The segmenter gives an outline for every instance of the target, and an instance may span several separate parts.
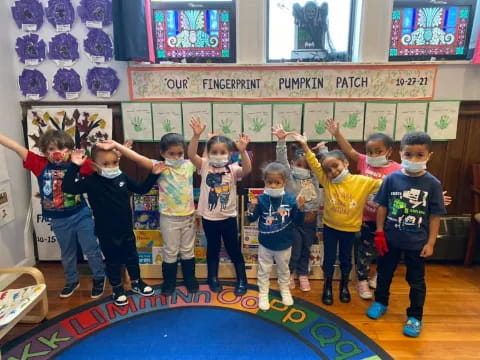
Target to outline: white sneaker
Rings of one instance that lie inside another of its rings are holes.
[[[288,288],[286,289],[282,289],[281,292],[282,303],[287,306],[290,306],[294,304],[294,301],[291,294],[290,290]]]
[[[260,310],[265,311],[269,310],[270,306],[268,293],[260,293],[259,296],[259,300],[258,305]]]
[[[372,278],[368,280],[369,287],[373,289],[376,289],[377,287],[377,274],[376,272]]]
[[[368,282],[366,280],[362,280],[357,283],[357,290],[359,297],[365,300],[368,300],[373,298],[373,295],[369,288]]]

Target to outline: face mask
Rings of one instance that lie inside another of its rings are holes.
[[[113,168],[100,168],[101,170],[101,176],[102,176],[108,179],[112,179],[120,175],[123,172],[118,168],[120,167],[115,167]]]
[[[68,161],[70,154],[68,149],[63,149],[65,150],[51,152],[47,152],[47,157],[50,162],[56,164],[60,164]]]
[[[373,157],[369,156],[368,155],[366,160],[367,164],[373,167],[380,167],[384,166],[388,164],[388,160],[386,156],[384,155],[380,155],[382,156]]]
[[[177,168],[181,166],[184,162],[184,158],[179,158],[181,159],[175,159],[177,160],[171,159],[165,159],[165,161],[166,165],[173,168]]]
[[[346,168],[344,168],[344,169],[339,175],[332,179],[331,180],[332,183],[336,184],[340,184],[345,178],[349,173],[349,170]]]
[[[403,159],[402,158],[401,166],[407,171],[413,173],[418,173],[427,169],[427,161],[419,162],[414,162],[409,160]]]
[[[229,162],[229,156],[227,155],[220,155],[216,156],[212,155],[213,156],[209,156],[209,163],[214,167],[220,168],[226,166]]]
[[[283,196],[285,193],[284,187],[276,189],[266,187],[264,190],[264,193],[269,196],[276,198]]]
[[[311,178],[311,172],[307,169],[302,168],[298,167],[292,167],[292,174],[296,179],[303,180]]]

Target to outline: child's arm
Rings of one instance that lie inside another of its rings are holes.
[[[384,206],[379,205],[377,209],[376,220],[376,231],[379,232],[383,232],[384,230],[384,224],[386,219],[387,213],[387,208]]]
[[[188,146],[188,156],[190,160],[194,165],[197,169],[201,169],[203,160],[197,153],[198,149],[198,144],[200,136],[207,126],[201,121],[199,117],[195,118],[192,118],[190,125],[193,131],[193,135],[191,140]]]
[[[260,214],[260,207],[258,204],[258,199],[255,197],[254,197],[250,200],[249,205],[247,211],[247,218],[249,222],[253,222],[257,220],[259,218]]]
[[[242,177],[248,176],[247,175],[251,173],[252,167],[251,160],[249,156],[247,151],[247,147],[250,141],[250,137],[246,134],[241,134],[238,141],[235,144],[237,148],[241,155],[242,163]]]
[[[434,248],[438,234],[440,225],[440,215],[430,215],[429,218],[429,234],[427,243],[423,248],[420,254],[421,257],[428,257],[432,255],[434,250]]]
[[[12,150],[17,153],[20,158],[24,161],[26,161],[28,153],[28,149],[21,145],[15,141],[1,134],[0,135],[0,144]]]
[[[335,138],[341,149],[346,155],[350,159],[357,162],[359,158],[359,154],[343,136],[340,132],[339,127],[339,123],[334,121],[332,118],[327,121],[327,129]]]
[[[320,163],[313,152],[312,152],[308,146],[306,137],[297,133],[292,134],[294,138],[302,147],[305,151],[305,157],[310,167],[313,172],[317,177],[320,184],[324,187],[328,183],[328,179]]]
[[[302,225],[305,219],[304,205],[305,203],[304,197],[299,195],[296,199],[297,203],[293,210],[293,222],[298,225]]]
[[[112,140],[109,140],[96,144],[96,146],[102,149],[107,150],[117,149],[121,154],[121,155],[133,161],[142,167],[152,171],[153,165],[152,160],[144,156],[139,154],[128,147],[117,142]]]
[[[76,181],[80,169],[85,162],[86,161],[85,152],[84,150],[73,150],[71,156],[71,164],[69,168],[65,174],[62,184],[62,191],[68,194],[80,194],[88,192],[88,176],[87,178]]]
[[[281,163],[288,168],[290,168],[290,165],[288,159],[287,148],[285,140],[289,133],[285,132],[285,131],[282,126],[283,125],[276,125],[273,129],[272,134],[276,136],[278,140],[277,142],[276,149],[276,161],[280,162]]]
[[[127,175],[127,187],[129,191],[138,194],[145,194],[149,192],[155,184],[157,180],[159,175],[166,169],[166,164],[163,162],[158,162],[153,165],[152,172],[148,176],[143,182],[138,182]]]

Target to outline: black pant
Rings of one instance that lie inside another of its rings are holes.
[[[377,253],[374,242],[374,238],[376,229],[376,222],[369,221],[362,224],[361,233],[361,237],[359,240],[357,252],[357,272],[358,280],[361,281],[368,280],[369,274],[370,266],[373,260],[377,257]]]
[[[352,251],[355,239],[355,232],[347,232],[334,229],[324,225],[323,235],[324,251],[324,259],[322,269],[323,267],[324,276],[329,278],[333,277],[335,264],[337,256],[337,246],[339,250],[340,267],[342,275],[349,275],[352,268]]]
[[[407,310],[407,316],[422,320],[423,312],[423,308],[425,301],[426,294],[425,271],[425,259],[420,256],[421,250],[406,250],[391,248],[384,256],[379,256],[377,262],[377,271],[378,275],[377,282],[377,287],[375,293],[375,300],[383,305],[388,306],[389,296],[389,291],[393,276],[400,259],[403,251],[406,267],[407,267],[406,280],[410,286],[410,306]]]
[[[106,271],[107,276],[112,287],[120,285],[122,283],[121,274],[121,266],[125,264],[131,280],[140,280],[140,274],[139,259],[137,251],[135,235],[132,233],[115,237],[99,236],[100,247],[105,257]]]
[[[241,246],[238,235],[237,220],[233,217],[223,220],[213,221],[202,218],[203,227],[207,240],[207,263],[219,263],[219,255],[221,247],[221,239],[223,239],[226,250],[232,262],[236,264],[244,264],[244,259],[241,250]]]
[[[311,223],[305,223],[301,225],[295,225],[293,228],[293,232],[294,236],[289,267],[292,274],[296,271],[298,275],[308,275],[309,271],[308,267],[309,267],[311,248],[316,235],[316,222]]]

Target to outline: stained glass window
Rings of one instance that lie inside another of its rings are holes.
[[[395,2],[392,16],[392,23],[389,56],[389,60],[434,60],[463,59],[467,57],[470,36],[474,13],[474,4],[470,5],[465,1],[461,1],[458,5],[454,6],[449,5],[433,6],[429,3],[425,3],[425,6],[408,7],[398,6]]]

